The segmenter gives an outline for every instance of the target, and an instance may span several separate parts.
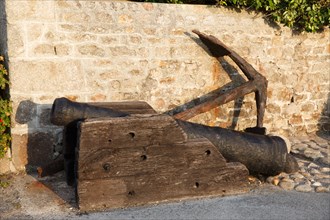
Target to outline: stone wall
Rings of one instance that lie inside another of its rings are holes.
[[[11,84],[10,92],[14,108],[12,124],[12,161],[17,169],[24,169],[27,164],[33,166],[47,163],[57,157],[62,148],[61,137],[62,128],[54,126],[49,122],[49,115],[52,102],[55,98],[64,96],[76,101],[89,102],[96,102],[135,100],[144,100],[159,112],[164,112],[218,88],[225,90],[246,80],[240,73],[238,68],[228,57],[219,61],[211,57],[191,30],[196,29],[216,36],[242,56],[269,80],[268,101],[264,122],[269,132],[290,136],[313,132],[324,129],[329,121],[329,64],[330,47],[329,40],[329,30],[315,34],[294,34],[290,29],[267,24],[261,15],[216,8],[200,5],[177,5],[142,3],[107,1],[79,1],[71,0],[63,1],[23,0],[19,1],[5,0],[6,22],[1,21],[2,26],[6,26],[10,76]],[[235,102],[229,103],[197,117],[191,120],[211,125],[226,127],[240,130],[256,124],[256,110],[253,93]],[[6,51],[5,44],[1,43],[1,52]]]

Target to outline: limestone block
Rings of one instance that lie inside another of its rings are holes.
[[[33,53],[36,55],[55,55],[55,51],[56,51],[54,46],[50,44],[42,44],[38,45],[34,48]]]
[[[113,67],[113,63],[112,59],[108,57],[108,58],[101,59],[99,58],[86,60],[84,63],[85,64],[86,64],[85,68],[92,66],[94,67],[93,70],[95,70],[95,67],[104,69],[105,68],[111,68]]]
[[[63,56],[70,55],[72,50],[71,48],[72,47],[66,44],[55,44],[54,49],[54,54],[58,56]]]
[[[327,63],[321,62],[315,62],[315,65],[314,63],[310,70],[310,73],[320,73],[324,72],[329,71],[329,67]]]
[[[268,55],[274,57],[279,58],[277,57],[281,57],[283,52],[282,51],[280,48],[274,47],[272,48],[270,48],[267,52]]]
[[[81,9],[82,7],[82,1],[71,1],[63,0],[54,1],[56,2],[56,8],[60,10],[63,9],[70,9],[72,10],[77,9]]]
[[[107,98],[107,96],[103,94],[97,93],[99,94],[92,95],[89,99],[94,102],[105,102]]]
[[[24,35],[24,27],[21,25],[12,25],[9,27],[7,27],[8,49],[8,56],[11,57],[16,57],[22,55],[25,51],[24,38],[23,33]]]
[[[28,145],[28,134],[13,134],[12,132],[12,148],[11,146],[12,152],[12,160],[17,170],[25,170],[25,166],[28,162],[27,143]]]
[[[301,111],[304,112],[313,112],[315,109],[315,105],[311,102],[306,102],[308,103],[304,103],[301,107]]]
[[[115,37],[111,36],[102,36],[99,38],[100,40],[101,41],[98,43],[107,44],[105,45],[110,44],[118,43],[119,39]]]
[[[45,61],[39,60],[37,61],[13,61],[10,63],[11,69],[11,87],[12,91],[14,91],[29,94],[42,91],[44,94],[58,92],[66,92],[79,91],[80,93],[84,91],[84,78],[83,73],[81,70],[81,62],[73,60],[59,61],[58,62],[52,61]]]
[[[154,4],[150,3],[146,3],[142,4],[143,9],[147,11],[152,11],[154,8]]]
[[[30,0],[23,0],[19,1],[19,7],[17,1],[6,1],[6,8],[7,20],[11,23],[17,22],[34,21],[46,21],[48,22],[55,21],[55,5],[54,5],[56,1],[50,1]]]
[[[86,31],[88,27],[84,24],[65,24],[60,23],[56,24],[58,27],[60,31],[69,32],[77,32],[79,33],[86,32]]]
[[[325,91],[315,92],[313,93],[312,91],[314,90],[311,90],[311,99],[314,100],[324,100],[327,96],[329,93],[329,91]]]
[[[100,12],[96,12],[95,17],[95,22],[108,23],[112,23],[114,20],[112,16],[112,13],[108,12],[104,12],[102,11]]]
[[[35,97],[34,99],[36,103],[45,104],[49,104],[53,103],[54,99],[59,97],[62,96],[67,98],[72,101],[83,101],[85,100],[83,94],[79,93],[79,94],[70,93],[62,94],[58,93],[60,94],[51,94],[47,95],[41,94]]]
[[[269,113],[273,114],[277,114],[277,113],[281,112],[281,108],[278,104],[272,103],[268,103],[266,107],[266,111]]]
[[[301,115],[297,114],[293,114],[289,119],[289,124],[292,125],[298,125],[303,123],[303,120]]]
[[[67,37],[66,36],[65,34],[61,33],[56,30],[51,26],[47,26],[44,31],[43,34],[43,40],[50,43],[57,42],[61,42],[65,41]]]
[[[26,25],[27,35],[26,34],[28,42],[37,41],[41,40],[42,35],[45,29],[45,25],[44,24],[36,23],[31,23]]]
[[[133,49],[131,49],[125,46],[118,46],[116,47],[110,47],[109,50],[111,55],[114,56],[136,56],[137,54],[135,50]]]
[[[91,43],[92,42],[96,42],[97,38],[97,36],[95,36],[95,35],[83,32],[78,32],[80,33],[75,33],[67,34],[67,38],[70,42],[74,43],[79,42],[87,42]],[[100,42],[104,43],[103,41]]]
[[[127,9],[128,5],[127,7],[127,4],[120,2],[109,2],[107,5],[107,9],[108,9],[112,10],[116,12],[120,12],[126,9]]]
[[[83,1],[85,2],[81,2],[81,3],[86,10],[89,9],[90,10],[94,10],[96,8],[97,4],[97,2],[93,1]]]
[[[285,102],[290,103],[291,99],[293,96],[293,90],[289,88],[285,87],[280,90],[278,90],[274,91],[274,95],[276,95],[276,100],[280,101],[284,101]]]
[[[89,45],[84,45],[79,47],[78,50],[81,55],[89,55],[101,57],[105,56],[105,50],[98,46],[93,44],[87,44]]]
[[[319,128],[317,124],[309,124],[307,125],[306,126],[306,131],[307,133],[311,133],[315,132],[319,130]]]
[[[144,47],[139,47],[141,48],[137,48],[136,51],[135,49],[136,55],[134,55],[140,57],[144,58],[145,57],[150,57],[150,50],[149,50]],[[133,51],[129,52],[132,53],[132,54],[132,56],[134,56],[133,54],[134,54],[135,54]]]
[[[75,12],[69,11],[63,11],[57,16],[59,16],[58,21],[60,22],[72,24],[70,23],[87,23],[91,21],[91,16],[89,15],[85,12],[79,11]]]
[[[0,175],[9,173],[13,172],[17,172],[17,171],[14,166],[12,161],[11,154],[10,148],[2,159],[1,157],[0,160]]]

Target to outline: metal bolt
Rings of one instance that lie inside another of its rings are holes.
[[[106,163],[104,164],[103,165],[103,169],[106,171],[110,171],[110,164]]]

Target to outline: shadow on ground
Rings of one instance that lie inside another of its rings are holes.
[[[320,137],[330,140],[330,93],[329,91],[326,103],[324,105],[323,112],[322,110],[321,116],[318,123],[318,131],[315,133]]]

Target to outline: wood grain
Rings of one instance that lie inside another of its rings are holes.
[[[81,211],[92,211],[126,207],[187,199],[236,193],[246,190],[248,171],[245,166],[239,163],[227,163],[217,148],[206,138],[192,139],[187,140],[187,135],[172,117],[165,115],[133,115],[122,118],[101,118],[87,120],[78,124],[78,144],[76,157],[77,189],[78,203]]]
[[[246,192],[247,189],[246,180],[248,173],[247,169],[242,164],[236,163],[225,166],[211,168],[186,170],[185,172],[176,172],[145,174],[116,178],[112,178],[78,181],[78,187],[79,207],[81,211],[88,211],[105,210],[111,208],[119,208],[149,204],[156,204],[161,202],[178,201],[189,199],[216,196],[221,196],[238,193]]]
[[[160,143],[164,144],[169,143],[181,143],[187,141],[187,136],[186,134],[173,118],[167,115],[136,115],[120,118],[100,118],[87,120],[79,125],[80,134],[79,139],[79,155],[83,157],[85,154],[90,155],[90,154],[108,146],[116,146],[116,148],[128,148],[140,146],[159,145]]]
[[[110,146],[100,149],[92,154],[79,157],[78,172],[79,178],[80,180],[91,179],[127,176],[131,175],[148,174],[168,172],[185,172],[185,170],[217,167],[226,166],[226,161],[215,146],[210,143],[207,139],[198,139],[196,140],[190,140],[185,143],[170,144],[164,145],[155,145],[126,148],[116,148],[116,146]]]

